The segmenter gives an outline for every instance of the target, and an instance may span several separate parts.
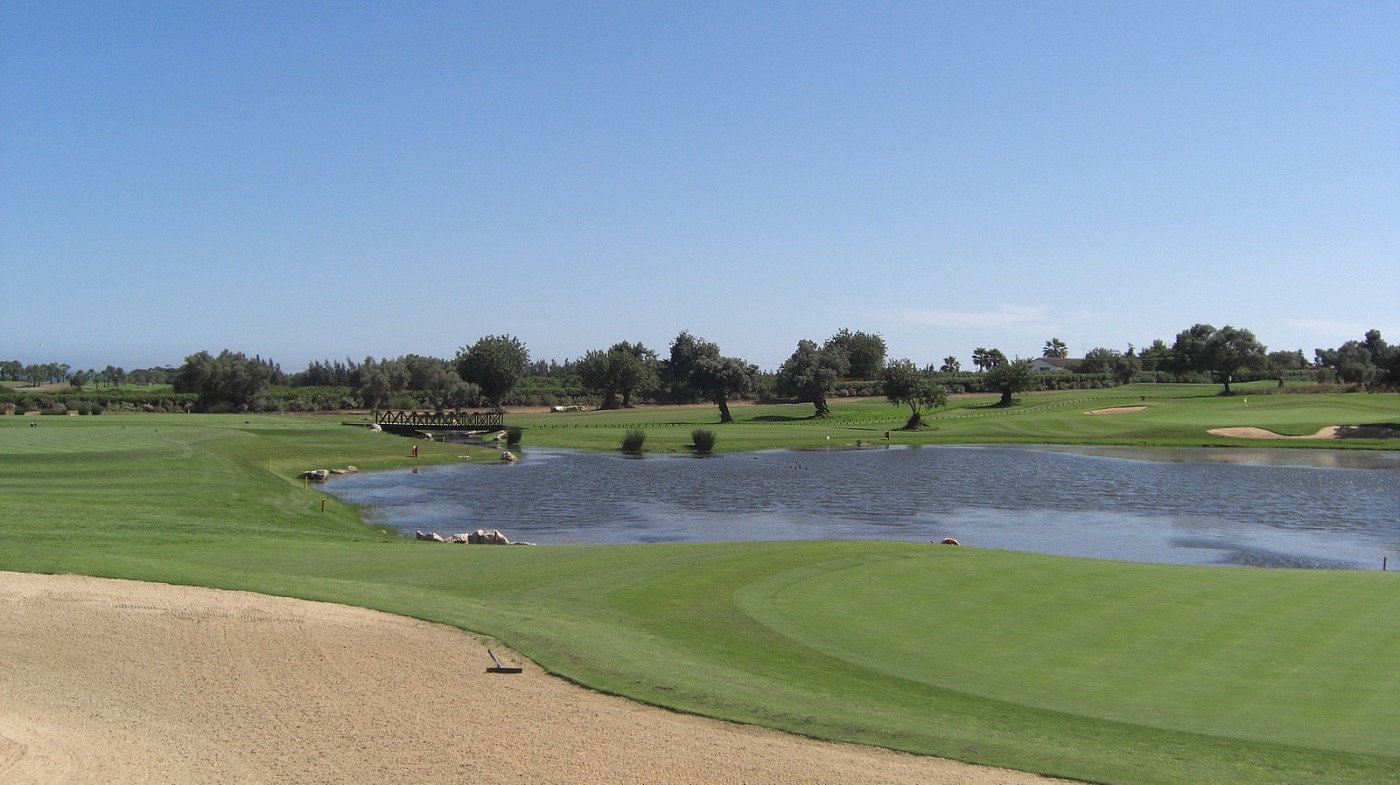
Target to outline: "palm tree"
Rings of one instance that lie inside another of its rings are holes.
[[[1068,347],[1061,339],[1054,337],[1046,342],[1043,351],[1043,356],[1047,358],[1066,358],[1068,355]]]
[[[950,355],[944,358],[940,371],[944,373],[957,373],[961,370],[959,358]]]
[[[977,347],[972,354],[972,361],[979,371],[986,371],[992,364],[990,353],[985,347]]]

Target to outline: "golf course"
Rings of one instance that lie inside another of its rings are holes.
[[[821,541],[488,548],[427,543],[405,538],[297,475],[308,469],[355,466],[358,471],[409,471],[422,465],[497,461],[498,446],[452,444],[369,432],[364,415],[210,415],[0,416],[0,571],[120,578],[344,604],[441,624],[483,636],[552,674],[593,690],[680,712],[836,741],[1097,783],[1400,783],[1400,575],[1392,571],[1263,569],[1129,563],[909,542]],[[687,453],[697,429],[713,431],[716,451],[842,448],[859,444],[1041,444],[1359,450],[1400,450],[1400,395],[1282,393],[1269,381],[1221,396],[1216,385],[1145,385],[1024,395],[1012,406],[998,406],[996,395],[959,396],[925,416],[928,428],[902,431],[908,412],[881,399],[832,400],[832,417],[813,418],[810,404],[735,405],[733,424],[718,425],[715,407],[644,407],[611,411],[507,413],[506,422],[524,434],[516,451],[528,463],[531,446],[617,452],[628,431],[644,430],[646,452]],[[499,511],[500,529],[509,532],[511,510]]]

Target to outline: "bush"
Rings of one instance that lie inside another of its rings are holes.
[[[625,435],[622,444],[622,452],[629,454],[640,454],[644,443],[646,439],[646,434],[645,430],[639,429],[629,429]]]
[[[418,410],[424,408],[420,399],[408,392],[397,392],[390,395],[389,402],[386,408],[392,410]]]
[[[523,428],[519,426],[508,426],[506,429],[506,441],[508,446],[519,446],[523,435]]]
[[[712,451],[717,440],[714,432],[706,429],[696,429],[691,432],[692,446],[697,453],[708,453]]]

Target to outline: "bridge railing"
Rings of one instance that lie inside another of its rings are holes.
[[[381,411],[375,415],[375,422],[384,426],[480,429],[500,429],[504,427],[504,412],[453,412]]]

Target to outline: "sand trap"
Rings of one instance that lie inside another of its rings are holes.
[[[456,629],[361,609],[243,593],[71,576],[45,576],[0,572],[0,781],[9,785],[163,783],[335,783],[339,785],[398,783],[957,783],[962,785],[1064,782],[1030,775],[851,745],[824,743],[761,729],[675,714],[577,688],[498,648],[497,652],[526,669],[521,676],[487,675],[488,656],[481,641]]]
[[[1144,406],[1123,406],[1119,407],[1111,407],[1087,411],[1085,413],[1090,415],[1113,414],[1122,414],[1143,411],[1149,407]]]
[[[1344,426],[1339,425],[1323,427],[1313,434],[1303,435],[1286,435],[1255,427],[1231,427],[1210,429],[1209,433],[1215,435],[1240,438],[1263,439],[1327,439],[1358,438],[1373,439],[1400,438],[1400,430],[1379,426]]]

